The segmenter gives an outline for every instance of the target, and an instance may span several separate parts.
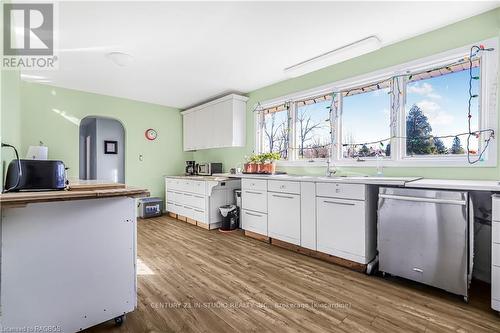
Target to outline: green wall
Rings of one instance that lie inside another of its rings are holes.
[[[0,117],[0,136],[1,142],[11,144],[16,147],[20,147],[21,141],[21,103],[20,80],[18,71],[2,70],[0,82],[1,82],[1,90]],[[0,188],[2,188],[3,182],[3,174],[4,167],[16,156],[10,148],[2,148],[0,151],[0,176]]]
[[[69,176],[78,178],[79,172],[79,121],[87,116],[102,116],[116,119],[122,122],[125,129],[125,180],[128,185],[148,188],[153,196],[164,196],[164,186],[163,175],[181,174],[186,160],[192,158],[192,153],[184,153],[182,147],[182,119],[178,109],[124,99],[38,84],[21,82],[21,119],[22,129],[21,134],[20,155],[25,156],[29,145],[37,145],[40,140],[49,147],[49,159],[62,159],[69,168]],[[150,141],[145,138],[144,133],[147,128],[155,128],[158,133],[158,138],[154,141]],[[142,153],[143,161],[138,160]]]
[[[323,69],[297,78],[286,80],[248,93],[249,100],[247,104],[247,144],[245,148],[236,148],[201,150],[194,153],[195,161],[223,161],[226,170],[242,163],[245,155],[249,155],[254,150],[254,123],[252,111],[257,102],[271,99],[291,93],[308,89],[336,81],[367,73],[462,46],[485,39],[500,36],[500,8],[445,27],[383,48],[379,50]],[[438,168],[391,168],[387,167],[383,169],[385,175],[412,175],[433,178],[493,179],[500,179],[500,171],[498,167],[493,168],[479,167],[449,168],[444,167]],[[278,169],[297,174],[319,174],[324,172],[324,167],[289,167]],[[357,167],[344,167],[339,170],[345,174],[357,173],[366,174],[375,174],[375,168]]]

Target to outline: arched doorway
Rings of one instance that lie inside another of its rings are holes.
[[[79,131],[79,178],[87,180],[99,180],[112,182],[125,183],[125,131],[123,126],[120,121],[111,118],[90,116],[81,120]]]

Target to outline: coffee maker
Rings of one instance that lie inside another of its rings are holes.
[[[196,174],[195,161],[186,161],[185,174],[185,175],[190,176],[194,175]]]

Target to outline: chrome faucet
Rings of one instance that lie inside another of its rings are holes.
[[[325,173],[326,177],[331,177],[335,174],[336,174],[337,171],[334,165],[333,167],[333,171],[331,167],[331,163],[330,159],[327,159],[327,164],[326,171]]]

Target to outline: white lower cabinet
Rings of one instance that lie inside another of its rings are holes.
[[[206,225],[208,225],[209,229],[216,228],[221,225],[222,217],[219,212],[219,207],[223,205],[234,203],[234,190],[240,188],[241,181],[237,180],[231,180],[221,181],[193,179],[181,177],[165,178],[166,194],[166,210],[171,213],[180,215],[191,219]]]
[[[300,195],[296,194],[268,192],[268,236],[277,239],[288,242],[293,244],[300,245]]]
[[[267,214],[243,209],[241,213],[241,223],[242,229],[246,230],[263,235],[268,235],[268,225]]]
[[[300,196],[301,200],[300,207],[301,214],[300,223],[300,246],[313,250],[317,250],[316,241],[317,243],[316,234],[316,184],[312,182],[301,182],[300,187]]]
[[[317,197],[317,250],[323,252],[340,257],[358,262],[365,261],[365,203],[362,201],[332,198],[325,198]]]

